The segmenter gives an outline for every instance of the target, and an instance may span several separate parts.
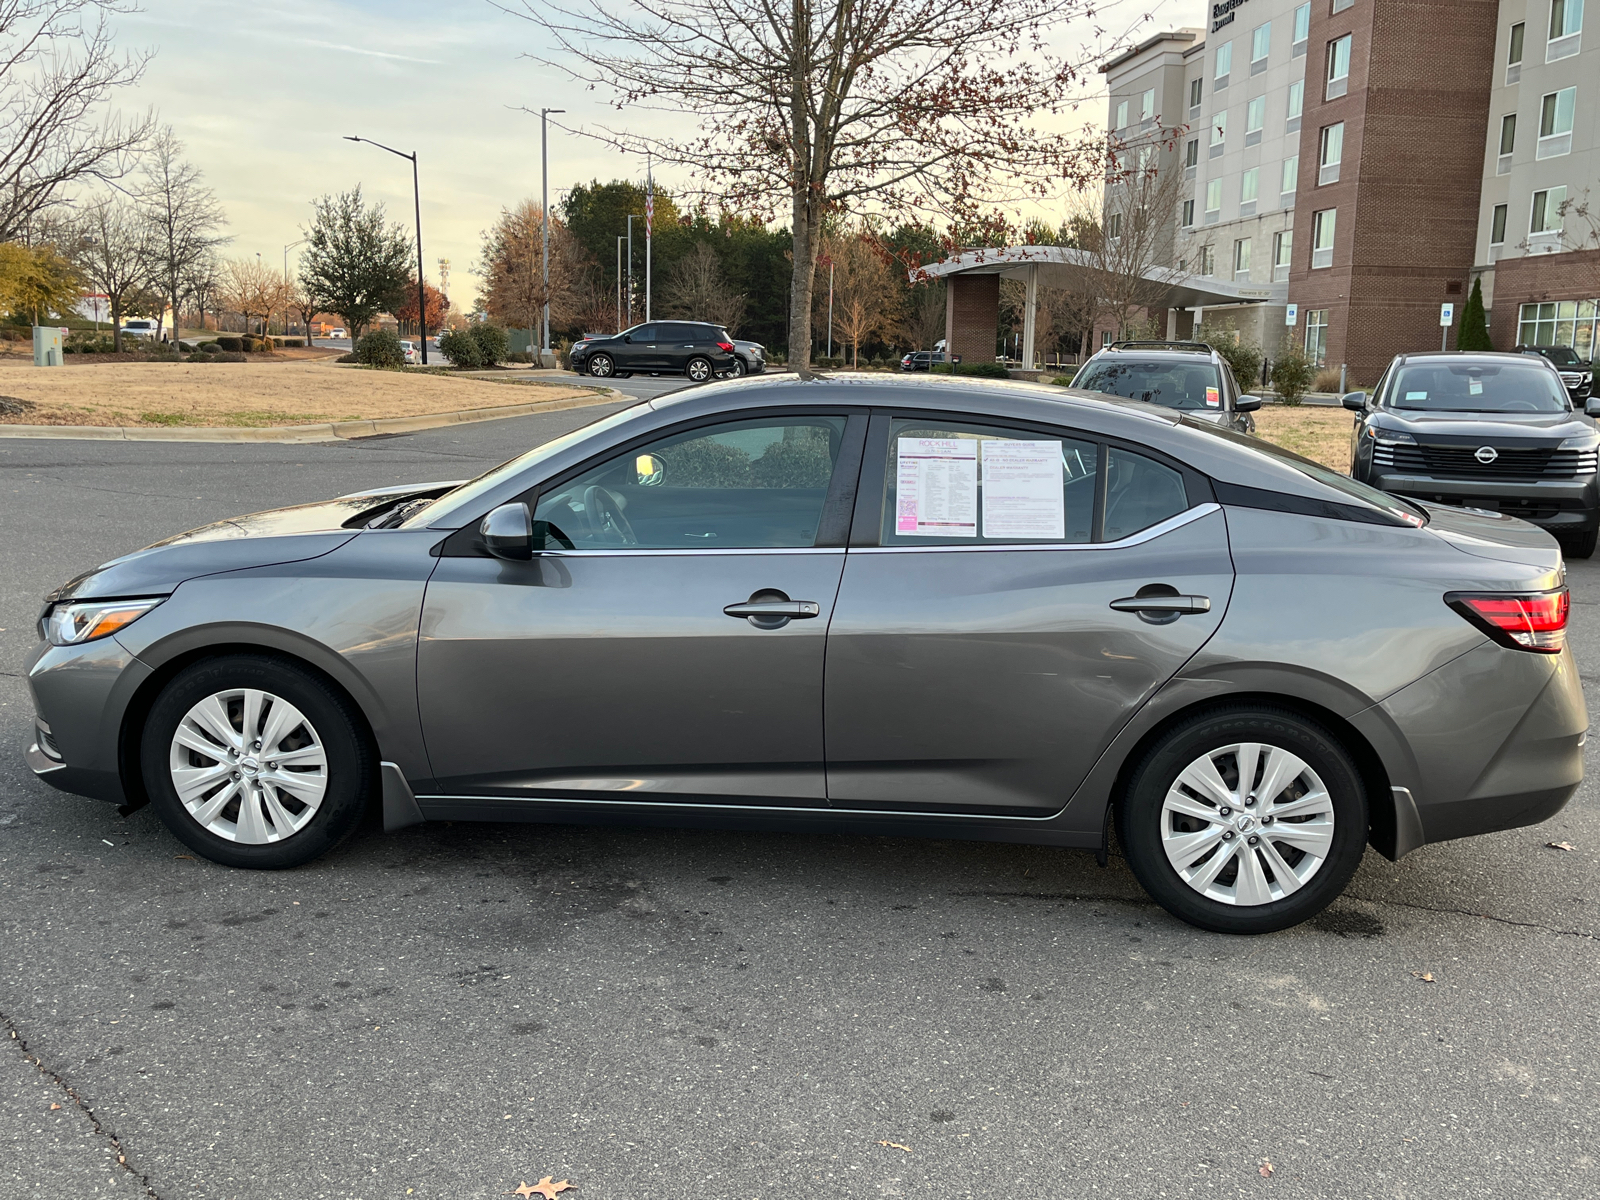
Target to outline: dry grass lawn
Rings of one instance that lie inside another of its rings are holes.
[[[1350,442],[1353,423],[1352,414],[1341,408],[1298,406],[1293,408],[1271,403],[1256,413],[1257,435],[1287,449],[1342,473],[1350,470]]]
[[[419,415],[556,400],[587,394],[594,389],[553,382],[497,386],[500,381],[397,371],[379,371],[336,366],[326,362],[292,361],[203,364],[111,363],[42,370],[27,363],[0,364],[0,399],[23,400],[32,407],[0,404],[0,423],[20,424],[120,426],[212,426],[257,427]]]

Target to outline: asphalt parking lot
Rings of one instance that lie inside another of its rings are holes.
[[[131,816],[39,785],[22,762],[31,713],[20,665],[32,646],[39,598],[56,583],[107,558],[207,520],[376,485],[467,476],[610,408],[581,410],[346,443],[296,446],[3,440],[0,458],[0,1196],[260,1200],[496,1197],[549,1174],[583,1200],[775,1200],[780,1197],[1590,1197],[1600,1191],[1600,905],[1600,824],[1593,781],[1549,824],[1422,850],[1393,865],[1370,851],[1347,896],[1310,926],[1254,940],[1208,935],[1178,923],[1146,900],[1118,858],[1102,871],[1089,853],[1009,846],[864,838],[456,824],[361,835],[312,867],[278,874],[236,872],[192,858],[147,809]],[[1573,647],[1586,680],[1600,670],[1600,564],[1573,563]]]

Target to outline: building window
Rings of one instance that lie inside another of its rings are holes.
[[[1227,110],[1222,110],[1212,117],[1211,127],[1209,157],[1214,158],[1221,156],[1225,148],[1227,125]]]
[[[1332,0],[1331,9],[1331,14],[1336,14],[1353,6],[1354,0]]]
[[[1294,132],[1300,129],[1303,110],[1304,96],[1304,80],[1296,80],[1289,86],[1285,132]]]
[[[1506,175],[1511,169],[1515,141],[1516,125],[1516,113],[1503,115],[1500,133],[1497,162],[1496,175]]]
[[[1332,267],[1336,211],[1331,209],[1318,211],[1313,214],[1313,238],[1311,267],[1315,269]]]
[[[1570,87],[1546,95],[1541,99],[1540,130],[1536,153],[1537,160],[1565,155],[1571,151],[1576,92],[1576,87]]]
[[[1118,131],[1128,128],[1129,120],[1129,101],[1123,100],[1116,105],[1114,127]]]
[[[1243,172],[1241,179],[1241,193],[1240,216],[1249,216],[1255,213],[1257,204],[1259,181],[1259,168],[1253,167]]]
[[[1202,101],[1203,81],[1200,77],[1196,77],[1189,82],[1189,104],[1192,110],[1199,108]]]
[[[1554,235],[1558,238],[1562,230],[1567,188],[1563,186],[1534,192],[1532,199],[1529,230],[1531,235]]]
[[[1293,33],[1292,56],[1296,58],[1305,54],[1309,34],[1310,4],[1306,2],[1295,9],[1293,15]]]
[[[1507,224],[1508,207],[1505,203],[1493,206],[1491,217],[1491,227],[1488,252],[1488,262],[1495,263],[1502,253]]]
[[[1325,99],[1331,99],[1347,94],[1352,44],[1352,35],[1348,34],[1328,43]]]
[[[1342,159],[1343,121],[1325,127],[1321,130],[1319,149],[1319,186],[1336,182],[1340,176],[1340,167]]]
[[[1245,146],[1257,145],[1261,142],[1265,117],[1266,99],[1263,95],[1249,101],[1246,108],[1246,127]]]
[[[1181,226],[1185,228],[1191,228],[1194,224],[1195,201],[1192,199],[1185,199],[1182,204]]]
[[[1297,190],[1298,168],[1298,154],[1284,159],[1282,166],[1280,191],[1285,200],[1285,206],[1292,199]]]
[[[1208,245],[1200,248],[1198,258],[1199,275],[1203,277],[1213,276],[1215,272],[1215,250],[1213,246]]]
[[[1142,93],[1140,100],[1140,116],[1141,122],[1153,121],[1155,114],[1155,89],[1149,89]]]
[[[1109,240],[1117,240],[1121,237],[1122,217],[1121,212],[1111,212],[1106,219],[1106,233]]]
[[[1107,330],[1101,331],[1101,347],[1105,348],[1111,345],[1113,338],[1113,331]]]
[[[1520,22],[1510,26],[1509,37],[1509,47],[1505,82],[1508,87],[1519,82],[1524,50],[1525,23]]]
[[[1226,88],[1231,70],[1232,41],[1219,45],[1216,52],[1213,90],[1217,91]]]
[[[1236,240],[1234,244],[1234,281],[1248,281],[1250,274],[1251,242],[1249,238]]]
[[[1321,367],[1326,365],[1327,349],[1328,310],[1309,310],[1306,317],[1305,351],[1315,366]]]
[[[1270,47],[1271,26],[1269,21],[1253,30],[1252,35],[1251,74],[1255,75],[1265,71],[1267,67]]]
[[[1597,309],[1600,305],[1596,300],[1531,303],[1521,305],[1519,313],[1518,345],[1571,346],[1581,359],[1590,360],[1600,354],[1600,344],[1597,340]]]
[[[1579,53],[1583,15],[1583,0],[1551,0],[1549,31],[1546,56],[1547,63]]]
[[[1191,170],[1197,167],[1199,156],[1199,138],[1188,140],[1186,147],[1184,164],[1186,168]]]
[[[1274,234],[1273,247],[1273,282],[1288,280],[1292,255],[1292,229]]]
[[[1222,200],[1222,181],[1218,179],[1213,179],[1208,181],[1206,188],[1205,203],[1205,223],[1210,224],[1214,223],[1219,219]]]

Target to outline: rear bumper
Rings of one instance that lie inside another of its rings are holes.
[[[1579,532],[1600,527],[1600,490],[1594,476],[1573,480],[1482,480],[1447,478],[1392,472],[1374,472],[1369,481],[1371,485],[1392,494],[1461,507],[1478,507],[1503,512],[1552,531]]]

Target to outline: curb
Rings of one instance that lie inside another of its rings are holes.
[[[379,435],[415,432],[457,424],[480,422],[636,399],[611,387],[599,395],[424,415],[265,428],[52,426],[0,424],[0,438],[105,440],[181,442],[293,444],[357,439]]]

